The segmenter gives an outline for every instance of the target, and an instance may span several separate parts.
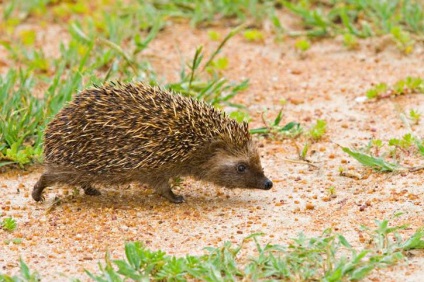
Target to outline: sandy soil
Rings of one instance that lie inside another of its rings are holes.
[[[103,259],[106,251],[110,251],[112,258],[122,258],[124,241],[142,240],[150,249],[161,249],[172,255],[201,254],[203,247],[229,241],[239,243],[247,235],[260,231],[266,233],[261,241],[284,244],[301,231],[312,237],[330,226],[344,235],[357,247],[364,235],[359,229],[360,224],[372,226],[374,220],[388,218],[400,210],[406,213],[391,223],[396,224],[409,223],[411,227],[404,232],[405,237],[424,224],[423,207],[424,198],[423,185],[424,170],[415,173],[369,174],[354,160],[341,151],[337,144],[348,146],[367,143],[371,138],[388,139],[399,138],[408,131],[400,117],[400,110],[416,109],[424,113],[423,95],[410,95],[368,103],[355,102],[373,85],[380,82],[392,83],[407,76],[424,76],[424,49],[418,46],[411,56],[402,56],[393,45],[386,46],[377,39],[362,41],[358,51],[347,51],[339,39],[314,42],[304,58],[294,50],[292,38],[275,43],[270,35],[263,43],[250,43],[237,35],[225,48],[222,54],[230,59],[229,69],[224,72],[226,77],[235,80],[250,78],[250,88],[236,97],[236,101],[247,105],[252,119],[251,128],[262,126],[260,113],[267,108],[266,117],[273,118],[281,108],[279,100],[286,99],[283,123],[299,120],[306,128],[319,119],[326,119],[329,130],[325,138],[312,146],[313,153],[309,158],[317,164],[318,168],[291,162],[286,159],[298,159],[295,144],[302,147],[303,141],[260,139],[263,168],[275,184],[271,191],[231,190],[187,179],[178,193],[186,196],[186,203],[179,205],[171,204],[148,189],[135,185],[103,188],[101,197],[91,197],[81,194],[72,196],[73,187],[57,186],[46,190],[46,202],[40,204],[33,201],[29,195],[43,168],[33,167],[27,171],[9,170],[0,175],[0,210],[3,216],[12,216],[18,220],[17,230],[12,233],[0,231],[0,239],[24,238],[21,244],[0,245],[0,272],[12,273],[17,271],[19,257],[41,273],[45,281],[67,280],[66,276],[86,278],[82,269],[96,270],[98,261]],[[149,57],[157,71],[167,80],[176,79],[180,69],[181,56],[188,61],[197,46],[202,45],[210,52],[217,46],[218,42],[210,42],[206,29],[196,30],[182,24],[168,28],[158,36],[140,58]],[[424,252],[416,252],[409,262],[374,273],[368,281],[422,281],[424,274]],[[339,176],[339,166],[368,176],[361,180]],[[423,124],[411,127],[417,136],[424,137]],[[329,200],[327,191],[330,186],[335,186],[337,197]],[[414,156],[406,156],[411,166],[421,164]],[[52,200],[57,196],[63,202],[51,210]],[[228,29],[218,27],[217,31],[224,35]],[[57,34],[64,34],[66,30],[54,29]],[[382,52],[376,52],[376,47],[383,45]]]

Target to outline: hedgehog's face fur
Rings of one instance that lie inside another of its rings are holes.
[[[213,156],[205,163],[205,171],[202,177],[202,179],[227,188],[247,188],[268,190],[272,188],[272,183],[264,174],[261,164],[259,154],[253,141],[249,140],[246,146],[241,150],[239,148],[235,150],[224,146],[215,145]]]

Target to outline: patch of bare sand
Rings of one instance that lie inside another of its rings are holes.
[[[361,167],[336,145],[364,144],[373,137],[387,141],[389,138],[400,137],[408,131],[399,116],[399,109],[424,111],[423,95],[411,95],[369,103],[356,103],[355,98],[363,96],[366,89],[379,82],[393,83],[408,76],[424,76],[424,53],[421,47],[408,57],[402,56],[391,46],[376,54],[373,40],[362,42],[359,51],[347,51],[340,42],[327,40],[315,42],[304,59],[293,50],[293,40],[288,39],[276,44],[271,38],[262,43],[247,43],[241,35],[230,40],[221,55],[229,58],[230,67],[225,72],[225,76],[238,81],[249,77],[251,87],[236,97],[236,101],[247,106],[252,117],[251,127],[262,126],[260,114],[264,109],[268,110],[267,116],[272,119],[280,109],[280,99],[289,101],[284,107],[284,122],[298,121],[307,126],[319,119],[327,120],[328,132],[324,140],[312,145],[310,159],[319,164],[316,170],[305,165],[285,161],[298,157],[293,141],[261,140],[264,171],[276,183],[271,191],[230,190],[203,183],[187,180],[178,192],[186,197],[186,203],[179,205],[171,204],[148,189],[135,185],[103,188],[101,197],[69,196],[74,190],[70,187],[52,187],[46,190],[46,203],[38,204],[31,199],[30,193],[42,170],[35,167],[28,172],[12,171],[0,175],[0,210],[4,216],[12,216],[18,220],[18,229],[12,233],[0,231],[1,239],[23,238],[22,244],[3,245],[0,257],[1,272],[12,273],[17,271],[19,257],[41,273],[45,281],[67,281],[63,275],[87,279],[82,269],[96,270],[98,261],[103,259],[106,251],[110,251],[112,258],[122,258],[124,241],[143,241],[150,249],[161,249],[172,255],[201,254],[203,247],[220,244],[224,241],[240,242],[247,235],[260,231],[266,234],[260,241],[284,244],[301,232],[313,237],[329,226],[345,235],[354,246],[359,246],[364,235],[359,229],[360,224],[372,226],[374,219],[390,218],[395,212],[404,211],[405,215],[392,221],[393,224],[411,223],[411,228],[402,233],[406,236],[412,234],[415,229],[424,225],[423,208],[424,197],[422,180],[424,172],[396,174],[372,174],[361,181],[339,176],[339,166],[361,172]],[[197,46],[203,45],[209,54],[219,43],[210,41],[206,30],[193,29],[185,25],[175,25],[162,32],[141,55],[140,59],[147,56],[164,80],[175,80],[179,74],[182,58],[186,61],[191,59]],[[368,280],[375,281],[421,281],[424,274],[424,254],[417,251],[408,263],[375,272]],[[55,195],[63,199],[60,205],[49,212],[49,206]],[[336,187],[337,197],[328,201],[327,192],[330,186]],[[412,127],[416,135],[424,137],[424,129],[422,125]],[[417,165],[419,160],[411,159],[411,165]],[[224,35],[229,29],[217,28]]]

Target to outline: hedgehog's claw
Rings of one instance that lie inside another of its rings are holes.
[[[94,196],[98,196],[101,195],[101,192],[98,190],[94,188],[90,185],[87,185],[82,187],[86,195]]]
[[[40,186],[35,185],[35,186],[32,192],[32,197],[35,201],[40,202],[41,202],[45,201],[45,197],[42,192],[44,188],[40,188]]]
[[[40,195],[37,197],[38,196],[33,196],[33,199],[38,202],[44,202],[45,200],[45,196],[44,195]]]
[[[175,203],[182,203],[184,202],[184,198],[183,196],[174,194],[172,190],[170,189],[163,191],[160,193],[163,197],[167,198],[170,202]]]
[[[179,195],[175,195],[174,193],[174,197],[171,201],[174,203],[183,203],[185,201],[183,196]]]
[[[38,195],[33,193],[33,194],[32,196],[35,201],[40,202],[44,202],[45,200],[45,196],[41,194],[42,195]]]

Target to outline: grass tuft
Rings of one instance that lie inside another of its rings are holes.
[[[264,127],[256,128],[250,130],[250,134],[258,134],[266,136],[277,136],[285,138],[293,138],[299,136],[303,132],[303,128],[301,127],[300,123],[294,122],[290,122],[282,126],[280,124],[282,120],[282,108],[278,113],[276,117],[272,122],[267,122],[263,117],[263,121],[265,125]]]
[[[125,259],[112,261],[107,255],[105,265],[100,264],[100,273],[94,274],[87,272],[94,281],[103,281],[108,277],[137,280],[150,279],[181,281],[192,279],[204,281],[237,281],[248,280],[255,281],[267,279],[308,281],[315,280],[326,281],[359,280],[369,275],[374,269],[388,266],[406,260],[405,251],[424,248],[424,228],[419,228],[410,238],[404,239],[398,232],[407,229],[408,225],[394,226],[389,226],[389,220],[375,221],[375,229],[364,226],[361,228],[369,235],[369,247],[358,250],[353,247],[343,235],[334,233],[331,229],[325,229],[319,237],[308,237],[301,233],[286,246],[273,244],[260,245],[258,238],[261,234],[253,234],[244,239],[241,244],[236,245],[226,242],[220,247],[211,247],[205,248],[206,254],[199,256],[174,257],[168,255],[162,251],[151,251],[139,242],[130,242],[125,245]],[[256,247],[255,254],[243,263],[242,252],[247,244],[252,241]]]
[[[218,46],[206,60],[203,64],[204,58],[203,47],[201,46],[197,48],[192,60],[188,65],[189,70],[187,73],[185,65],[180,73],[180,80],[174,83],[170,83],[166,85],[167,88],[175,92],[204,101],[216,106],[225,104],[235,106],[241,107],[241,105],[234,105],[229,101],[240,92],[244,90],[248,87],[248,80],[244,80],[239,83],[233,83],[219,75],[220,72],[228,66],[228,61],[225,57],[214,60],[221,52],[226,43],[243,29],[244,24],[233,29],[226,35]],[[204,79],[206,74],[207,80]]]
[[[308,134],[311,138],[313,141],[317,141],[321,139],[326,132],[327,128],[327,124],[325,120],[319,120],[321,119],[317,120],[316,124],[312,126],[308,133]]]
[[[257,281],[261,280],[298,281],[341,281],[365,279],[374,269],[386,267],[407,260],[406,251],[413,249],[424,249],[424,227],[417,230],[409,237],[405,239],[398,233],[407,229],[408,225],[390,226],[390,220],[375,220],[375,228],[361,226],[362,231],[369,236],[367,247],[359,248],[353,247],[343,235],[335,233],[330,229],[326,229],[319,236],[309,237],[302,233],[292,239],[288,245],[273,244],[269,243],[264,245],[259,242],[259,234],[253,234],[247,237],[239,245],[226,242],[220,247],[205,247],[205,254],[198,256],[188,255],[184,257],[171,256],[160,250],[152,251],[140,242],[129,242],[125,244],[125,259],[113,260],[107,252],[104,262],[99,264],[99,269],[97,273],[86,271],[87,276],[94,281],[125,281],[129,280],[142,281],[156,280],[167,281],[184,281],[188,280],[205,281]],[[31,273],[25,263],[21,261],[20,276],[11,277],[0,273],[0,279],[7,281],[19,281],[21,276],[26,281],[35,281],[40,278],[36,272]],[[253,244],[256,250],[247,260],[243,254],[247,244]]]
[[[391,86],[385,83],[380,83],[376,85],[372,88],[366,92],[366,97],[369,99],[380,99],[394,97],[399,95],[414,94],[424,93],[424,79],[419,77],[406,77],[405,79],[401,79]]]

